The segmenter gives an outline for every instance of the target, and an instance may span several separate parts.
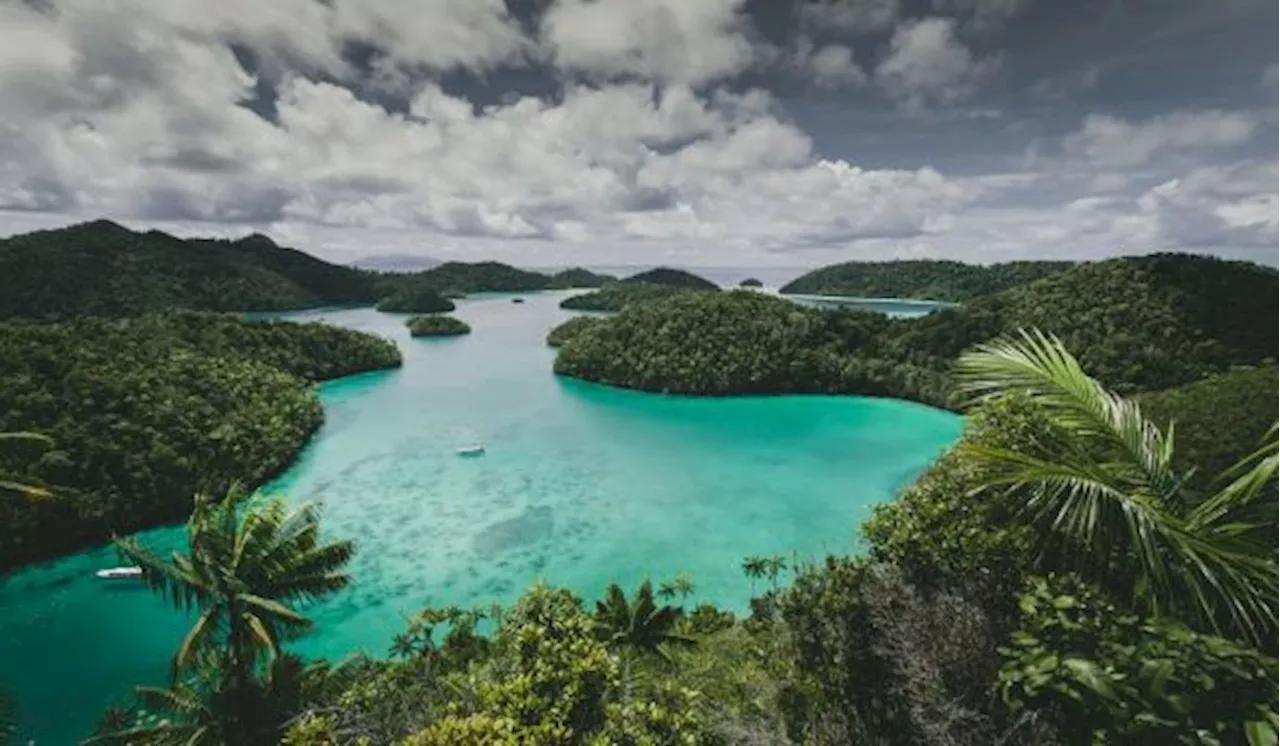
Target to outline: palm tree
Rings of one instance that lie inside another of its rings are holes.
[[[695,592],[695,585],[691,576],[687,573],[680,573],[670,581],[662,583],[659,588],[657,595],[665,600],[669,601],[679,596],[682,602]]]
[[[1029,524],[1039,535],[1038,570],[1070,570],[1106,589],[1142,613],[1178,618],[1199,629],[1260,643],[1274,640],[1277,608],[1277,577],[1274,524],[1261,516],[1265,498],[1277,475],[1277,431],[1274,425],[1259,449],[1219,476],[1207,497],[1189,494],[1186,476],[1175,469],[1174,427],[1163,430],[1144,418],[1137,403],[1114,394],[1089,377],[1057,338],[1038,332],[1022,332],[1020,339],[993,342],[962,356],[957,365],[959,388],[976,403],[1019,391],[1030,397],[1063,435],[1031,452],[962,444],[959,451],[980,464],[987,475],[978,491],[996,495],[1013,519]]]
[[[181,642],[172,664],[174,678],[190,665],[199,651],[213,649],[225,652],[226,674],[233,688],[248,688],[263,657],[270,663],[280,654],[280,640],[309,631],[312,622],[291,606],[333,594],[348,584],[350,578],[341,570],[354,553],[350,541],[321,543],[317,510],[308,503],[289,512],[279,498],[247,508],[248,493],[233,485],[220,502],[199,495],[187,524],[189,554],[175,553],[166,561],[131,538],[116,540],[120,553],[142,569],[144,583],[167,596],[180,609],[200,608],[200,615]]]
[[[655,602],[652,586],[648,579],[640,585],[633,602],[628,602],[624,591],[615,583],[607,589],[605,599],[597,602],[595,617],[597,636],[609,647],[651,656],[669,664],[671,660],[665,647],[688,647],[694,644],[693,640],[675,632],[675,626],[682,613],[681,608],[668,605],[659,607]]]
[[[32,485],[21,479],[0,473],[0,494],[7,493],[15,493],[32,499],[42,499],[51,497],[53,493],[46,488]],[[0,445],[15,443],[32,443],[47,448],[53,445],[53,440],[42,434],[31,432],[0,432]]]
[[[768,558],[758,555],[750,555],[744,559],[741,566],[744,573],[751,581],[751,588],[753,596],[755,580],[765,577],[768,573],[768,569],[769,565]]]
[[[778,589],[778,579],[781,573],[787,569],[788,564],[784,557],[779,554],[775,554],[763,559],[763,574],[767,576],[774,591]]]

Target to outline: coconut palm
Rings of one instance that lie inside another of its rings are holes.
[[[628,601],[624,591],[615,583],[607,589],[605,599],[597,602],[595,620],[597,636],[611,648],[647,655],[667,663],[672,662],[665,647],[688,647],[694,644],[693,640],[677,633],[675,626],[682,613],[678,607],[656,604],[651,583],[646,579],[640,586],[632,603]]]
[[[750,555],[743,560],[741,565],[743,572],[751,582],[752,593],[754,594],[754,588],[756,580],[764,577],[768,574],[769,562],[768,558],[758,555]]]
[[[1028,524],[1039,533],[1038,570],[1072,570],[1146,614],[1175,617],[1201,629],[1256,642],[1274,638],[1276,624],[1277,572],[1273,523],[1264,518],[1266,498],[1277,474],[1276,430],[1273,426],[1261,448],[1218,477],[1211,495],[1191,495],[1185,475],[1175,468],[1174,427],[1163,430],[1144,418],[1137,403],[1114,394],[1089,377],[1057,338],[1038,332],[1023,332],[1019,338],[986,344],[961,357],[957,365],[958,386],[974,403],[1017,392],[1027,395],[1048,415],[1058,434],[1032,449],[1014,451],[964,443],[959,450],[982,465],[987,475],[979,491],[997,495],[1013,519]]]
[[[200,609],[199,616],[181,642],[173,661],[174,677],[194,661],[198,651],[213,649],[225,652],[226,673],[232,683],[247,686],[264,657],[270,663],[280,652],[280,640],[306,632],[312,623],[292,606],[324,597],[348,585],[349,577],[341,570],[353,554],[351,541],[321,543],[317,510],[310,504],[290,510],[278,498],[255,506],[245,506],[249,494],[233,485],[219,502],[199,495],[187,524],[188,554],[174,552],[170,560],[163,559],[130,538],[116,541],[120,554],[143,569],[143,582],[168,597],[179,609]]]
[[[665,600],[671,601],[678,595],[682,601],[692,595],[695,591],[695,585],[691,576],[687,573],[680,573],[670,581],[662,583],[657,591],[657,595]]]
[[[40,499],[51,497],[53,493],[46,488],[30,484],[19,478],[0,473],[0,494],[9,493],[15,493],[29,498]],[[31,443],[47,448],[53,445],[53,440],[42,434],[31,432],[0,432],[0,446],[6,446],[17,443]]]

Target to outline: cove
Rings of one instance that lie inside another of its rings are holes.
[[[402,323],[406,316],[351,309],[286,314],[295,321],[318,320],[390,336],[405,354],[402,369],[341,379],[321,386],[327,421],[300,459],[268,489],[321,504],[326,533],[357,541],[352,588],[309,610],[317,631],[293,646],[303,654],[337,659],[357,649],[380,657],[411,614],[427,605],[509,602],[539,577],[594,598],[612,581],[631,587],[648,575],[658,581],[688,571],[698,587],[692,602],[709,601],[743,611],[750,590],[739,566],[744,555],[780,553],[808,557],[855,550],[855,529],[874,504],[887,500],[959,436],[961,421],[956,415],[908,402],[856,397],[797,396],[701,399],[622,391],[554,377],[544,334],[572,314],[557,308],[565,293],[525,294],[526,304],[512,304],[510,295],[482,295],[459,301],[456,315],[474,328],[471,336],[413,341]],[[129,583],[105,584],[92,571],[118,563],[113,551],[103,547],[27,568],[0,579],[0,684],[18,695],[20,715],[17,743],[62,746],[86,735],[104,706],[126,700],[134,684],[159,682],[188,621],[155,595]],[[155,548],[173,547],[182,537],[174,527],[142,535]],[[459,458],[455,449],[477,442],[487,449],[480,458]]]

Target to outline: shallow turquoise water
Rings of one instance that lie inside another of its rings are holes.
[[[959,417],[911,403],[866,398],[804,397],[693,399],[615,390],[554,377],[544,333],[569,315],[556,307],[562,293],[546,293],[514,306],[506,295],[462,300],[457,315],[473,326],[472,336],[439,340],[411,340],[399,317],[365,309],[295,314],[393,337],[405,354],[404,368],[331,382],[322,387],[327,423],[296,465],[273,486],[294,499],[320,502],[328,532],[358,542],[354,587],[310,611],[318,631],[298,645],[306,654],[338,657],[356,648],[381,655],[408,615],[427,604],[509,601],[538,577],[594,597],[611,581],[632,585],[648,575],[660,580],[686,570],[694,576],[698,599],[744,608],[748,590],[738,565],[746,554],[847,552],[853,547],[855,527],[874,503],[887,499],[959,435]],[[134,683],[157,682],[188,621],[141,588],[98,581],[91,571],[117,563],[113,552],[102,548],[31,568],[0,580],[0,682],[20,693],[21,737],[59,746],[84,735],[104,705],[123,698]],[[155,545],[173,544],[178,531],[164,528],[145,535]],[[483,458],[459,458],[454,451],[475,442],[487,447]]]

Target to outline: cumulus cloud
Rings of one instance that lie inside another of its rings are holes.
[[[748,22],[742,14],[743,0],[556,0],[542,19],[542,35],[557,66],[594,76],[614,77],[625,76],[697,84],[727,77],[746,68],[753,60],[753,47],[744,33]]]
[[[999,59],[995,57],[977,58],[956,36],[956,21],[946,18],[933,17],[904,23],[897,28],[891,40],[889,54],[876,66],[875,74],[878,84],[889,94],[911,108],[920,108],[931,103],[952,103],[969,97],[975,92],[979,84],[999,68]]]
[[[415,85],[405,111],[393,111],[362,98],[350,86],[287,72],[277,83],[272,121],[245,107],[257,84],[225,44],[207,35],[174,33],[176,10],[128,16],[113,6],[81,6],[49,16],[22,9],[15,17],[35,32],[41,55],[11,55],[0,69],[0,96],[26,105],[0,109],[0,124],[6,133],[0,206],[12,209],[52,209],[156,220],[217,221],[264,225],[280,222],[429,231],[449,235],[575,241],[602,239],[697,237],[781,245],[920,233],[968,198],[968,188],[931,170],[870,170],[818,156],[808,135],[780,115],[774,97],[760,90],[699,92],[690,85],[741,64],[731,55],[667,56],[663,33],[712,36],[733,19],[737,4],[652,4],[620,13],[658,13],[651,45],[642,34],[626,40],[656,82],[569,84],[554,100],[526,96],[481,109],[426,78]],[[598,30],[575,3],[554,7],[547,17],[560,53],[603,73],[623,69],[574,44]],[[372,9],[357,20],[338,15],[344,29],[388,35]],[[852,58],[820,50],[817,65],[830,77]],[[702,42],[671,44],[687,53]],[[564,30],[583,21],[578,37]]]
[[[1067,156],[1082,159],[1094,165],[1128,167],[1148,163],[1157,155],[1173,151],[1219,149],[1243,144],[1251,139],[1261,126],[1261,119],[1256,112],[1212,110],[1177,112],[1141,120],[1130,120],[1108,115],[1088,115],[1079,129],[1067,135],[1062,142],[1062,150]]]

